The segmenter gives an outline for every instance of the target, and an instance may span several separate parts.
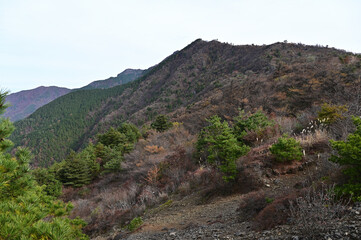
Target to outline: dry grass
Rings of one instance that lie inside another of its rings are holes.
[[[329,144],[330,137],[328,135],[327,131],[325,130],[316,129],[316,130],[309,133],[303,134],[301,134],[295,137],[296,140],[300,142],[302,148],[305,149],[306,153],[310,153],[312,154],[316,152],[319,153],[323,152],[330,149]]]
[[[287,134],[291,135],[296,127],[297,125],[297,119],[289,117],[276,117],[274,120],[277,125],[280,126],[281,126],[280,129],[281,134]]]

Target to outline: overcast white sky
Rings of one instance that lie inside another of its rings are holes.
[[[144,69],[156,64],[169,55],[198,38],[209,40],[215,39],[239,45],[244,44],[268,44],[285,40],[298,43],[327,45],[361,54],[361,0],[355,0],[201,0],[58,0],[0,0],[0,88],[15,92],[43,85],[48,86],[54,85],[71,88],[81,87],[95,80],[104,79],[117,74],[127,68],[139,68]]]

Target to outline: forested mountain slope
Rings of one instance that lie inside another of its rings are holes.
[[[17,129],[12,138],[16,145],[24,145],[30,147],[35,155],[35,164],[46,165],[54,161],[62,160],[72,147],[75,151],[88,142],[96,134],[121,121],[128,120],[140,126],[162,113],[170,114],[174,121],[180,121],[192,132],[197,132],[204,123],[204,119],[214,114],[220,114],[227,117],[236,115],[239,107],[248,110],[260,108],[273,115],[286,116],[297,116],[314,111],[323,102],[333,102],[339,104],[348,104],[351,110],[359,112],[359,106],[355,99],[361,92],[357,87],[359,86],[361,69],[360,56],[342,51],[323,47],[298,44],[276,43],[271,45],[257,46],[252,45],[236,46],[215,41],[208,42],[197,40],[180,51],[176,52],[149,70],[140,79],[127,84],[104,90],[91,90],[74,92],[64,96],[43,107],[28,118],[16,124]]]
[[[37,88],[29,90],[21,91],[16,93],[10,94],[7,98],[7,102],[10,106],[4,115],[4,117],[9,117],[11,121],[17,121],[26,118],[34,112],[39,108],[54,100],[59,97],[64,95],[72,91],[77,91],[78,89],[71,89],[56,87],[55,86],[49,87],[44,87],[42,86]],[[144,74],[144,70],[136,69],[126,69],[115,77],[111,77],[107,79],[95,81],[80,89],[104,89],[128,83],[138,78]]]
[[[44,105],[61,96],[70,92],[71,90],[66,88],[54,87],[56,86],[48,87],[44,87],[42,86],[37,88],[30,90],[21,91],[16,93],[11,94],[6,98],[7,102],[10,106],[5,113],[3,117],[9,117],[11,121],[17,121],[25,118],[35,111],[35,110]]]

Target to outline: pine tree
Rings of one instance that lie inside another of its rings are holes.
[[[236,167],[236,160],[241,156],[245,154],[249,151],[249,147],[246,146],[238,142],[231,129],[226,121],[221,122],[221,120],[218,116],[214,116],[206,120],[211,124],[202,130],[198,138],[197,144],[197,148],[198,156],[202,159],[206,159],[210,163],[218,167],[224,175],[223,178],[225,181],[234,180],[237,172]]]
[[[339,164],[345,166],[344,172],[349,178],[349,182],[341,187],[341,189],[344,193],[353,195],[353,200],[361,201],[361,117],[353,117],[353,122],[356,127],[356,131],[348,136],[346,141],[331,141],[332,148],[337,151],[337,155],[333,155],[330,160]]]
[[[45,187],[44,190],[48,195],[56,197],[60,196],[62,191],[62,185],[60,181],[56,179],[56,177],[55,173],[45,168],[37,168],[32,171],[32,174],[39,185]]]
[[[64,178],[63,177],[62,181],[64,185],[76,187],[80,187],[89,183],[92,179],[89,168],[88,167],[85,161],[78,156],[73,150],[66,159],[65,164],[62,169]]]
[[[98,135],[98,142],[99,142],[105,145],[105,146],[114,147],[120,144],[126,143],[127,142],[127,138],[126,135],[118,131],[112,127],[104,134]]]
[[[159,132],[163,132],[169,129],[173,126],[173,123],[169,121],[169,118],[165,115],[161,114],[156,117],[155,121],[151,123],[151,127]]]
[[[64,216],[68,215],[73,207],[69,204],[65,204],[60,201],[55,201],[54,198],[46,194],[43,189],[37,183],[30,172],[29,163],[32,154],[26,149],[19,149],[14,157],[9,154],[3,153],[12,143],[4,138],[10,135],[13,129],[11,122],[5,119],[0,119],[0,196],[0,240],[10,239],[15,240],[31,239],[35,240],[39,239],[65,240],[82,239],[88,239],[88,237],[81,232],[81,228],[85,223],[78,219],[72,220]],[[0,93],[0,113],[3,113],[6,107],[5,102],[6,93]]]
[[[138,129],[134,124],[128,123],[122,123],[120,127],[116,130],[121,133],[122,133],[126,136],[127,142],[132,143],[133,143],[137,142],[141,135],[141,134]]]

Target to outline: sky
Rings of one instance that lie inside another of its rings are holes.
[[[0,0],[0,89],[16,92],[41,86],[56,86],[74,88],[84,86],[93,81],[115,76],[127,68],[145,69],[158,63],[174,52],[183,48],[196,39],[201,38],[208,41],[215,39],[237,45],[250,44],[267,44],[287,40],[288,42],[325,45],[361,54],[361,0],[206,0],[57,0]]]

